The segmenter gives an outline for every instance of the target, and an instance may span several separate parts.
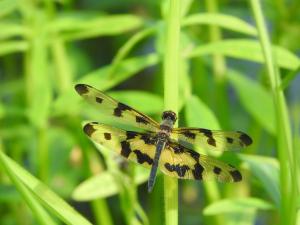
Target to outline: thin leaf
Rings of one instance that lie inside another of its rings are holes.
[[[273,135],[275,135],[276,131],[275,122],[275,111],[272,99],[271,93],[267,92],[261,85],[254,81],[242,75],[235,71],[230,71],[228,78],[231,83],[234,87],[242,104],[245,108],[252,116],[256,121],[262,125],[267,131]]]
[[[0,159],[2,163],[13,176],[30,190],[40,202],[54,214],[60,218],[61,220],[67,224],[78,224],[86,225],[84,224],[90,225],[90,223],[63,200],[57,196],[54,192],[41,182],[7,156],[0,151]]]
[[[278,208],[280,205],[281,199],[279,187],[279,165],[277,159],[268,157],[257,156],[253,156],[241,154],[238,156],[248,165],[250,169],[253,173],[260,181],[264,188],[268,193]]]
[[[79,185],[74,191],[72,195],[73,199],[77,200],[78,201],[87,201],[99,198],[104,198],[117,194],[119,191],[119,187],[113,174],[107,171],[97,175],[96,175],[86,180]],[[149,171],[141,167],[136,167],[136,170],[135,183],[138,184],[144,183],[148,178],[149,174]]]
[[[191,15],[185,18],[182,23],[182,26],[186,26],[202,24],[215,25],[231,30],[238,32],[244,33],[250,35],[257,36],[257,32],[256,28],[242,20],[236,17],[229,15],[222,14],[216,13],[200,13],[202,14],[197,14]]]
[[[83,16],[76,14],[68,14],[58,18],[49,25],[48,29],[53,32],[61,32],[61,38],[68,41],[89,38],[98,36],[109,35],[115,35],[123,33],[133,29],[137,29],[142,25],[143,21],[141,18],[133,15],[120,15],[106,16],[108,15]]]
[[[14,184],[16,188],[22,196],[26,203],[32,211],[37,220],[40,224],[53,225],[55,224],[51,217],[50,216],[39,203],[35,195],[33,195],[30,191],[22,182],[15,173],[14,168],[9,165],[9,158],[4,155],[0,150],[0,163],[5,170],[7,174],[10,178],[11,180]]]
[[[197,57],[202,55],[213,54],[224,54],[225,56],[257,62],[264,63],[264,57],[262,52],[261,47],[258,41],[247,39],[236,39],[232,40],[225,40],[211,43],[197,47],[185,56],[189,58],[193,57]],[[298,57],[294,54],[284,48],[277,46],[273,46],[274,55],[277,63],[279,67],[288,69],[295,70],[299,67],[300,61]]]
[[[28,43],[25,41],[4,41],[0,43],[0,56],[10,54],[16,52],[22,52],[27,50],[28,48]]]

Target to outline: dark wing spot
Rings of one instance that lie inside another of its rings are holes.
[[[218,175],[220,174],[222,170],[220,169],[222,168],[220,168],[216,166],[215,166],[213,170],[214,173]]]
[[[103,101],[103,99],[99,97],[96,97],[96,102],[100,103],[100,105]]]
[[[127,140],[135,138],[137,135],[137,133],[133,131],[126,131],[126,138]]]
[[[234,182],[238,182],[242,180],[242,176],[240,172],[237,170],[232,170],[234,171],[229,171],[234,181]]]
[[[207,141],[208,144],[213,146],[216,147],[216,143],[215,139],[211,137],[212,138],[208,138]]]
[[[183,132],[183,135],[188,138],[195,139],[196,135],[196,134],[191,132],[188,130],[187,130]]]
[[[204,170],[204,167],[199,164],[201,163],[197,162],[194,166],[194,169],[192,171],[193,175],[196,180],[202,180],[202,174]]]
[[[104,133],[104,138],[107,140],[111,140],[111,134],[109,133]]]
[[[79,95],[82,95],[88,92],[88,88],[86,88],[90,86],[83,84],[77,84],[76,86],[75,84],[75,89]]]
[[[233,143],[233,138],[227,137],[226,138],[227,142],[231,144]]]
[[[136,116],[136,122],[139,123],[148,124],[149,123],[144,117],[140,116]]]
[[[128,142],[126,141],[122,141],[121,144],[121,155],[125,157],[126,158],[128,158],[131,152],[130,146]]]
[[[184,152],[184,148],[180,145],[176,145],[172,146],[172,148],[173,149],[175,154],[179,154],[183,152]]]
[[[143,164],[145,162],[146,162],[150,165],[154,164],[153,163],[153,159],[148,155],[144,153],[143,153],[139,150],[134,150],[133,152],[136,154],[137,160],[138,163]]]
[[[150,136],[151,135],[144,134],[141,136],[141,140],[143,140],[145,144],[153,145],[156,144],[156,139],[155,138]]]
[[[96,131],[93,126],[94,125],[92,125],[88,123],[89,124],[87,124],[83,127],[83,131],[89,136],[90,136]]]
[[[122,112],[127,110],[131,110],[133,109],[128,106],[122,103],[118,103],[118,105],[114,110],[114,115],[118,117],[121,117],[122,116]]]
[[[189,150],[187,151],[193,159],[197,162],[199,162],[200,154],[192,150]]]
[[[200,128],[199,131],[209,138],[212,138],[212,131],[208,129],[206,129]]]
[[[252,144],[252,140],[248,135],[244,133],[239,131],[240,135],[241,134],[239,138],[242,143],[247,146],[251,144]]]
[[[175,171],[178,175],[180,177],[184,177],[186,172],[190,169],[187,165],[183,165],[181,166],[178,164],[174,165],[168,164],[170,163],[165,163],[165,165],[164,165],[167,170],[171,172]]]

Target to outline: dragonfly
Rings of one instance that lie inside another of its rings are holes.
[[[89,102],[97,106],[100,111],[109,115],[118,121],[122,122],[140,129],[142,132],[120,129],[112,126],[97,122],[90,122],[84,125],[83,130],[86,135],[94,142],[114,151],[129,160],[137,163],[151,169],[148,181],[148,193],[153,189],[158,168],[166,175],[180,179],[208,180],[214,178],[221,182],[238,182],[242,180],[242,174],[233,166],[209,156],[201,154],[194,150],[194,146],[198,146],[205,149],[225,151],[228,150],[238,150],[248,146],[252,143],[252,139],[246,133],[239,131],[220,131],[201,128],[173,128],[178,116],[173,111],[167,110],[162,113],[162,120],[160,124],[148,116],[127,105],[120,102],[87,84],[76,84],[75,89],[79,95]]]

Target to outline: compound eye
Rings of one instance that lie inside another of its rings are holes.
[[[175,113],[172,111],[166,111],[164,112],[163,113],[162,118],[163,120],[168,119],[169,119],[175,122],[177,119],[176,113]]]

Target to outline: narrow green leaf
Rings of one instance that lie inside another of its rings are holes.
[[[55,224],[51,217],[50,216],[44,209],[40,203],[38,202],[37,197],[30,192],[30,188],[29,190],[16,175],[14,169],[14,167],[9,165],[9,159],[1,150],[0,152],[0,164],[5,170],[8,176],[11,180],[23,198],[26,203],[32,211],[37,220],[40,224],[50,225],[54,225]]]
[[[77,200],[78,201],[87,201],[99,198],[104,198],[117,194],[119,191],[119,187],[114,176],[111,172],[107,171],[105,171],[98,175],[96,175],[86,180],[79,185],[74,191],[72,195],[73,199]],[[149,170],[146,169],[139,166],[137,166],[136,169],[135,183],[138,184],[144,183],[148,178],[149,174]],[[125,177],[124,178],[126,181]]]
[[[185,56],[189,58],[192,57],[197,57],[202,55],[213,54],[223,54],[230,57],[252,61],[257,62],[264,63],[264,57],[262,52],[261,47],[258,41],[247,39],[236,39],[232,40],[227,40],[215,42],[204,45],[197,47]],[[295,70],[299,67],[300,61],[297,56],[286,49],[279,46],[273,46],[274,55],[277,63],[279,67],[288,69]]]
[[[237,92],[237,94],[242,104],[255,120],[257,120],[262,126],[265,129],[271,134],[275,135],[276,131],[275,122],[275,111],[272,99],[271,93],[267,92],[261,85],[254,81],[240,74],[236,71],[231,70],[227,77]]]
[[[235,213],[244,212],[250,209],[250,210],[254,209],[255,210],[269,210],[274,208],[272,204],[265,201],[261,199],[248,197],[249,198],[245,198],[227,199],[218,201],[211,204],[206,207],[203,211],[204,215],[215,215],[227,213]]]
[[[0,151],[0,156],[1,164],[5,166],[10,173],[20,182],[28,188],[40,202],[54,214],[67,224],[77,225],[86,225],[84,224],[90,225],[90,223],[62,199],[57,196],[54,192],[24,169],[15,162]]]
[[[260,181],[264,188],[268,193],[278,208],[280,205],[281,200],[279,188],[279,167],[278,160],[274,158],[258,156],[252,156],[243,154],[239,154],[239,156],[249,167],[251,171]]]
[[[148,28],[142,30],[138,32],[129,39],[118,51],[112,62],[111,69],[110,73],[112,77],[113,77],[117,68],[122,61],[129,53],[136,44],[148,36],[154,33],[157,28],[156,26]]]
[[[1,32],[0,35],[0,39],[6,39],[18,36],[25,37],[29,35],[30,34],[30,30],[26,27],[22,25],[16,23],[10,22],[4,22],[0,23],[0,28]]]
[[[28,48],[28,43],[25,41],[4,41],[0,43],[0,56],[10,54],[16,52],[22,52],[27,50]]]
[[[231,30],[238,32],[243,33],[250,35],[257,36],[257,32],[256,28],[242,20],[236,17],[229,15],[222,14],[216,13],[200,13],[202,14],[197,14],[191,15],[185,18],[182,23],[182,26],[186,26],[202,24],[215,25]]]
[[[49,25],[48,29],[53,32],[60,32],[62,39],[70,41],[73,40],[84,39],[98,36],[109,35],[115,35],[123,33],[138,28],[143,24],[143,20],[139,17],[132,15],[115,15],[111,16],[103,15],[83,16],[79,14],[70,14],[59,17],[55,20]]]
[[[45,34],[41,34],[39,37],[35,38],[32,44],[31,52],[31,56],[28,64],[29,66],[29,70],[27,80],[27,89],[29,108],[27,113],[30,120],[35,126],[40,128],[45,127],[47,123],[47,119],[52,96],[51,89],[50,80],[48,74],[47,65],[48,67],[47,54],[46,39]]]

